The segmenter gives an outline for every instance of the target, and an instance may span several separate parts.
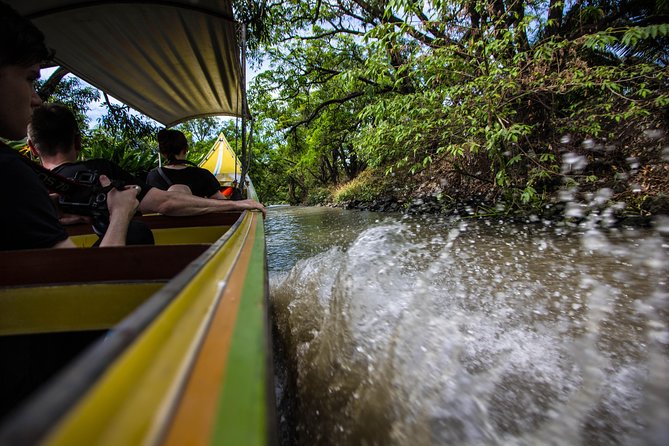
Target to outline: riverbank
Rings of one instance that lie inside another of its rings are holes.
[[[624,225],[639,226],[651,226],[655,216],[669,215],[669,150],[664,148],[664,152],[658,151],[642,165],[634,165],[625,172],[616,164],[593,164],[576,175],[570,173],[555,176],[530,200],[523,202],[522,190],[498,187],[492,179],[478,171],[474,175],[455,168],[448,162],[436,162],[416,174],[398,173],[388,175],[370,169],[354,180],[341,186],[318,204],[343,208],[379,212],[398,212],[410,214],[431,214],[456,215],[468,218],[500,218],[525,221],[539,220],[579,222],[592,217],[606,226]]]

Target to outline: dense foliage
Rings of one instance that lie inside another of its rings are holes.
[[[311,193],[320,196],[324,188],[354,179],[366,168],[395,174],[401,183],[438,176],[433,192],[441,197],[476,195],[495,201],[501,198],[515,206],[539,205],[562,184],[586,186],[607,180],[615,173],[632,172],[629,159],[661,160],[662,137],[667,126],[669,95],[667,80],[669,9],[666,2],[597,0],[583,2],[500,0],[443,1],[421,2],[402,0],[381,1],[321,0],[264,3],[272,33],[264,53],[265,70],[255,78],[251,103],[265,134],[276,132],[268,142],[266,157],[278,163],[271,166],[277,186],[268,201],[308,202]],[[565,162],[565,157],[583,160],[579,163]]]

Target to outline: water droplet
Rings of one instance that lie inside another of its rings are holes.
[[[662,331],[656,330],[658,331],[652,331],[649,333],[649,337],[657,342],[661,343],[666,345],[669,344],[669,331]]]
[[[595,142],[593,139],[589,138],[587,139],[585,139],[582,143],[583,148],[587,149],[589,150],[594,148],[595,146]]]
[[[584,234],[582,239],[582,243],[585,248],[593,251],[604,250],[609,249],[609,244],[606,238],[600,231],[594,230],[589,230]]]
[[[655,228],[660,234],[667,235],[669,234],[669,216],[664,215],[660,215],[655,218],[654,223]]]
[[[568,217],[575,218],[580,218],[583,216],[583,212],[581,208],[582,205],[581,205],[577,203],[569,202],[566,207],[565,211],[565,215]]]
[[[573,200],[575,192],[575,189],[563,189],[559,191],[558,196],[561,202],[569,202]]]
[[[664,131],[661,129],[648,129],[643,131],[644,135],[645,136],[650,139],[653,140],[659,139],[664,136]]]
[[[563,158],[562,173],[568,173],[572,171],[576,171],[577,172],[582,170],[588,165],[587,159],[583,156],[571,152],[564,155]]]
[[[601,188],[603,189],[599,189],[595,195],[594,200],[593,200],[596,204],[601,205],[606,204],[611,197],[613,196],[613,192],[611,189],[607,188]]]

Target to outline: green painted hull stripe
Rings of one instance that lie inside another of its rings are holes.
[[[264,236],[264,223],[261,219],[256,228],[255,239],[234,330],[229,355],[225,383],[221,393],[211,444],[222,445],[242,445],[246,446],[265,445],[268,439],[267,424],[267,402],[266,387],[267,383],[264,296],[265,241]]]

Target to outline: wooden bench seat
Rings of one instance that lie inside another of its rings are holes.
[[[203,244],[187,245],[133,246],[107,248],[53,249],[10,251],[0,252],[0,287],[35,285],[39,284],[97,282],[104,281],[136,281],[169,280],[205,251],[209,245]]]

